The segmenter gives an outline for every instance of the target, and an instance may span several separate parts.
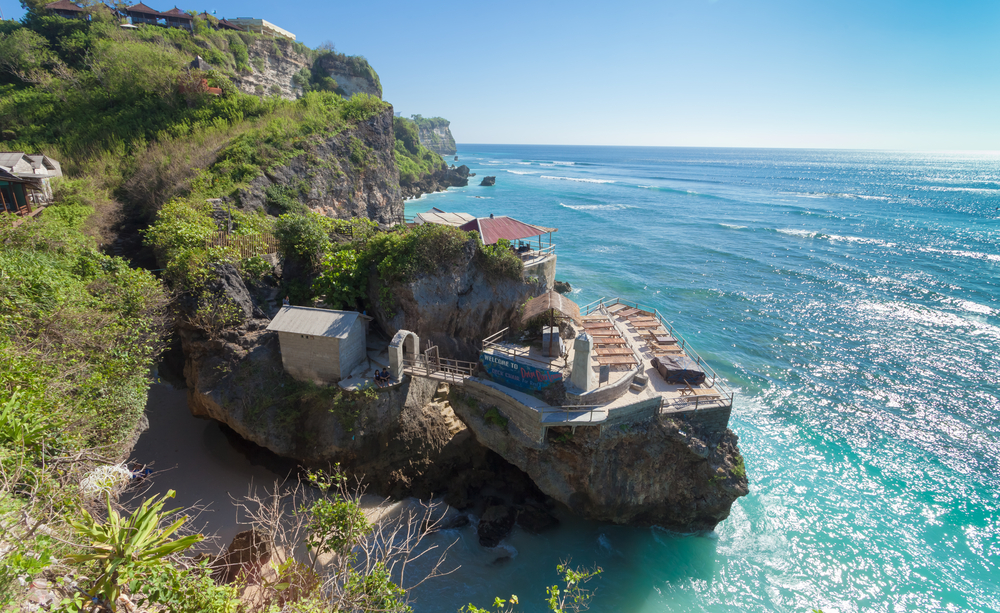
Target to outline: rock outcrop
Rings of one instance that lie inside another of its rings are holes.
[[[291,42],[280,38],[265,40],[257,40],[247,47],[251,72],[239,74],[233,81],[236,86],[245,93],[261,96],[276,95],[288,99],[295,99],[302,95],[302,89],[293,81],[293,77],[303,68],[311,65],[310,56],[299,53]]]
[[[335,54],[322,54],[317,58],[315,68],[336,81],[337,85],[336,93],[348,99],[356,93],[367,93],[382,98],[382,88],[377,74],[366,63],[352,62],[350,58]]]
[[[449,187],[466,187],[469,182],[470,172],[468,166],[462,165],[457,168],[453,166],[436,171],[432,174],[423,176],[417,181],[404,184],[401,183],[401,192],[405,199],[418,197],[424,194],[445,191]]]
[[[418,126],[420,143],[429,150],[444,156],[457,154],[457,145],[450,129],[450,121],[439,117],[433,118],[423,118],[416,114],[413,118]]]
[[[496,181],[496,176],[485,176],[482,180],[480,184],[482,186],[494,186]]]
[[[728,516],[732,502],[749,491],[735,433],[730,430],[718,433],[703,432],[693,425],[679,420],[660,417],[647,422],[611,427],[604,430],[600,427],[552,428],[544,445],[532,444],[516,434],[512,425],[501,427],[484,419],[486,407],[456,390],[451,393],[451,403],[456,413],[473,432],[479,441],[528,474],[541,491],[566,505],[576,514],[595,520],[632,525],[654,525],[684,531],[712,529]]]
[[[273,195],[275,187],[285,196],[297,200],[318,213],[335,218],[366,217],[384,225],[391,225],[400,222],[403,216],[403,202],[399,184],[399,174],[394,155],[395,139],[392,120],[393,114],[390,107],[383,113],[348,130],[313,145],[308,152],[254,180],[238,194],[239,205],[247,209],[270,207],[270,212],[276,214],[282,212],[274,208]]]
[[[373,276],[369,285],[369,303],[375,305],[372,312],[382,328],[390,335],[401,329],[415,332],[420,338],[438,346],[442,357],[469,360],[477,360],[482,338],[509,326],[517,325],[520,317],[519,308],[527,299],[544,293],[544,286],[519,279],[490,279],[475,259],[476,245],[471,241],[465,245],[460,261],[431,275],[422,275],[406,283],[390,286],[388,292],[383,293],[381,283]],[[383,300],[384,295],[391,296],[391,304],[386,304]]]
[[[329,76],[337,83],[336,93],[347,99],[361,91],[382,98],[382,89],[378,75],[365,61],[335,53],[321,53],[314,59],[312,55],[300,53],[292,42],[279,38],[253,41],[248,47],[250,71],[238,73],[232,82],[245,93],[261,96],[276,95],[288,99],[296,99],[304,93],[301,85],[295,82],[295,77],[304,68]]]

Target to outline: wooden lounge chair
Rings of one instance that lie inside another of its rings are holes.
[[[617,316],[622,317],[629,318],[630,316],[640,312],[639,309],[631,308],[627,308],[622,310],[615,313]]]
[[[602,322],[585,322],[582,327],[586,330],[597,329],[614,328],[614,326],[611,322],[606,321]]]
[[[596,337],[594,341],[596,346],[611,345],[627,345],[628,343],[626,340],[620,337],[600,336],[602,337]]]
[[[629,308],[624,304],[618,303],[607,308],[608,313],[616,313],[624,309]]]
[[[637,363],[633,356],[597,356],[598,363],[602,365],[635,365]]]
[[[712,388],[694,388],[689,384],[685,384],[685,386],[679,389],[681,396],[691,400],[700,398],[703,399],[714,399],[721,398],[721,394]]]
[[[633,350],[627,347],[622,347],[598,347],[595,353],[599,356],[628,355],[633,355]]]

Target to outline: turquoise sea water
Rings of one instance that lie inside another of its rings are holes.
[[[593,523],[566,517],[558,530],[535,538],[517,530],[498,551],[480,549],[471,528],[439,534],[440,544],[459,539],[448,559],[463,567],[454,575],[428,582],[415,591],[417,613],[453,611],[468,601],[483,605],[515,593],[526,611],[541,611],[545,586],[555,583],[555,563],[571,555],[574,564],[603,566],[592,611],[736,611],[1000,611],[1000,253],[1000,155],[820,151],[462,145],[459,159],[478,174],[470,186],[407,202],[407,215],[436,207],[484,216],[494,213],[557,228],[558,278],[571,282],[578,304],[617,294],[658,308],[739,392],[731,424],[746,460],[751,489],[712,535],[687,535]],[[477,186],[483,175],[497,175],[495,188]]]

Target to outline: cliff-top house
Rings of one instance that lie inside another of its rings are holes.
[[[44,155],[29,155],[23,152],[0,152],[0,211],[12,213],[24,216],[33,213],[33,206],[47,203],[52,200],[51,178],[62,176],[61,167],[58,162]]]

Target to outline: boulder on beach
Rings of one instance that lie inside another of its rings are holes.
[[[495,186],[496,177],[494,176],[485,176],[480,184],[482,186]]]

